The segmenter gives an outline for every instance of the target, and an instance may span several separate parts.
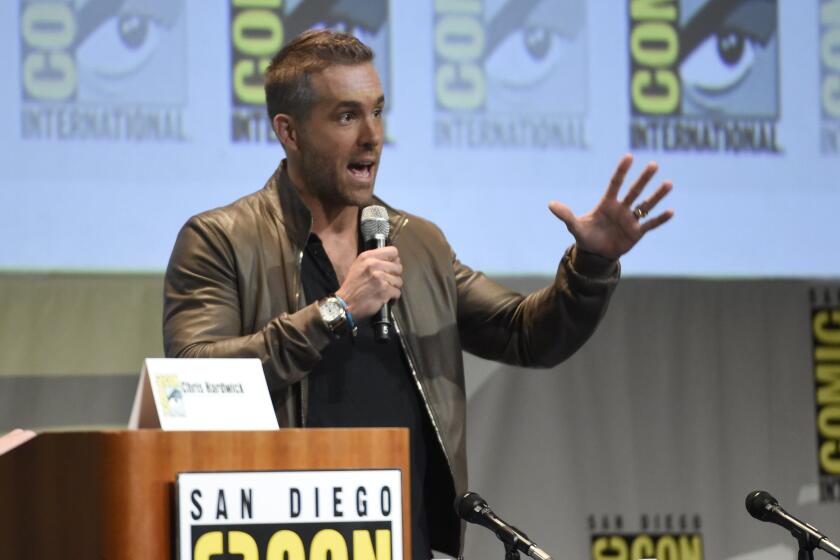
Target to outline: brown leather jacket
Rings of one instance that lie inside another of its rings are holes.
[[[302,253],[311,228],[311,216],[281,165],[263,189],[226,206],[190,218],[178,235],[165,277],[163,331],[167,357],[258,357],[262,362],[280,426],[306,426],[307,377],[332,339],[314,303],[306,304],[300,278]],[[462,349],[485,358],[524,366],[551,367],[573,354],[593,332],[604,311],[619,274],[617,263],[570,249],[562,259],[553,284],[526,297],[505,288],[459,262],[439,229],[428,221],[390,208],[391,241],[398,249],[404,269],[402,295],[392,310],[396,330],[451,471],[457,496],[466,491],[465,396]]]

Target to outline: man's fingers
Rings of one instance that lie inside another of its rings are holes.
[[[654,162],[650,162],[643,171],[630,188],[622,201],[622,205],[629,208],[640,194],[658,169],[658,165]],[[649,212],[651,208],[644,208]]]
[[[650,213],[655,207],[672,189],[673,184],[669,181],[664,181],[652,196],[651,196],[639,205],[645,213]]]
[[[573,234],[576,227],[577,219],[569,207],[557,201],[551,201],[548,206],[551,212],[559,219],[563,221],[569,231]]]
[[[623,183],[627,173],[631,166],[633,161],[633,156],[630,154],[626,154],[620,161],[610,181],[605,197],[612,199],[617,199],[620,188]]]
[[[363,255],[381,260],[390,261],[399,261],[399,254],[397,248],[393,246],[384,247],[368,250],[359,255],[360,257]]]
[[[401,276],[393,274],[386,273],[384,278],[388,285],[398,289],[402,289],[403,283]]]
[[[398,299],[400,297],[403,284],[402,278],[399,276],[389,274],[382,271],[376,271],[374,275],[380,283],[380,299],[384,302],[394,299]]]
[[[370,273],[379,272],[383,272],[390,275],[401,276],[403,269],[402,265],[398,262],[394,262],[375,259],[377,260],[371,260],[369,266]]]
[[[403,281],[400,275],[392,274],[382,270],[373,270],[371,275],[378,283],[380,288],[393,287],[401,289],[403,284]]]
[[[642,217],[647,216],[655,207],[672,189],[672,183],[669,181],[665,181],[660,186],[654,193],[654,194],[643,202],[638,204],[636,208],[641,210]],[[636,213],[634,209],[634,214]]]
[[[665,223],[672,218],[674,214],[674,210],[668,210],[653,218],[642,223],[640,227],[643,234],[644,234],[660,226]]]
[[[392,274],[401,275],[403,269],[396,248],[390,246],[382,248],[365,251],[357,257],[357,262],[370,274],[376,271],[383,271]]]

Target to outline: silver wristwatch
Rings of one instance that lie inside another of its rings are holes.
[[[331,296],[322,299],[318,301],[318,308],[322,318],[327,325],[333,336],[337,338],[348,332],[348,324],[346,312],[343,306],[336,297]]]

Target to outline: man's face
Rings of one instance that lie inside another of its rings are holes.
[[[335,65],[311,76],[311,84],[316,95],[316,100],[309,115],[299,128],[298,142],[304,187],[309,193],[330,205],[362,206],[370,202],[382,148],[384,95],[378,75],[372,63],[355,65]]]

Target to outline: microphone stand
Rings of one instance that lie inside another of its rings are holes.
[[[809,534],[802,534],[798,535],[795,535],[799,546],[797,560],[814,560],[814,556],[813,552],[818,543],[814,542]]]
[[[521,560],[519,552],[516,548],[515,543],[510,543],[506,541],[503,541],[504,546],[505,550],[505,560]]]
[[[496,534],[497,538],[503,542],[505,550],[505,560],[521,560],[520,552],[517,548],[520,539],[514,534],[513,538],[501,531],[497,531]],[[530,539],[527,535],[516,527],[511,527],[526,539]]]

